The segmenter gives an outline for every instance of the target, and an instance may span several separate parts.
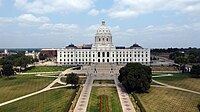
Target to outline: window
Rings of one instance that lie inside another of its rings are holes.
[[[107,40],[108,42],[108,37]]]
[[[107,62],[109,62],[109,59],[107,59]]]
[[[102,57],[105,57],[105,52],[102,52]]]
[[[109,57],[109,52],[107,52],[107,57]]]
[[[59,60],[62,61],[62,59]]]
[[[100,52],[98,52],[98,57],[100,57]]]
[[[98,62],[100,62],[100,59],[98,59]]]

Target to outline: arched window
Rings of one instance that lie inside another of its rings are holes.
[[[107,52],[107,57],[109,57],[109,52]]]
[[[105,57],[105,52],[102,52],[102,57]]]

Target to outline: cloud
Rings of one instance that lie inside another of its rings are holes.
[[[51,20],[47,17],[41,16],[42,17],[37,17],[31,14],[24,14],[22,15],[21,15],[16,18],[19,22],[28,23],[45,23],[50,21]]]
[[[198,16],[200,12],[200,1],[198,0],[115,0],[115,2],[113,6],[109,9],[108,14],[110,17],[115,18],[124,18],[135,17],[143,14],[155,12],[162,11],[174,11],[178,13],[185,13],[190,15],[194,15]]]
[[[99,11],[95,9],[92,9],[87,13],[92,16],[97,16],[99,13]]]
[[[64,31],[69,31],[67,32],[74,31],[78,31],[79,27],[78,25],[72,24],[64,24],[60,23],[54,24],[45,23],[47,24],[43,24],[42,27],[41,25],[39,29],[44,30],[59,31],[63,32]]]
[[[41,24],[49,22],[51,20],[47,17],[41,16],[38,17],[31,14],[22,14],[22,15],[15,17],[0,17],[0,24],[13,24],[11,23],[16,24],[31,25]]]
[[[28,12],[40,14],[56,12],[64,12],[79,11],[85,10],[91,8],[93,5],[93,1],[91,0],[30,0],[32,1],[26,0],[15,0],[15,6],[21,8],[26,11]]]

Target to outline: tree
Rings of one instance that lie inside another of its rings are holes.
[[[175,63],[182,64],[187,64],[188,63],[188,59],[182,56],[178,56],[180,57],[176,57],[174,60]]]
[[[193,65],[190,73],[191,73],[192,77],[199,78],[200,78],[200,65]]]
[[[25,68],[27,67],[27,65],[32,63],[32,57],[26,56],[24,55],[20,57],[14,59],[14,64],[15,66],[19,66]]]
[[[188,56],[188,61],[191,63],[196,63],[197,61],[197,57],[194,55],[192,54]]]
[[[10,64],[7,64],[3,65],[2,69],[3,67],[3,75],[8,77],[12,75],[14,75],[14,73],[13,66]]]
[[[150,88],[150,84],[152,80],[152,75],[151,68],[147,66],[143,65],[139,63],[128,63],[126,66],[121,68],[119,72],[120,72],[120,74],[118,78],[118,79],[126,89],[129,92],[148,92],[146,91]]]
[[[79,82],[79,78],[77,74],[71,73],[67,75],[66,82],[67,84],[71,84],[75,86],[77,86],[78,82]]]

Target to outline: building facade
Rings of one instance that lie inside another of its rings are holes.
[[[149,64],[150,62],[150,49],[144,48],[143,48],[137,44],[133,44],[133,45],[129,47],[119,46],[121,47],[115,46],[113,45],[112,40],[112,35],[110,29],[106,26],[105,21],[102,21],[101,25],[98,29],[95,35],[95,43],[93,44],[88,44],[80,46],[76,46],[72,44],[69,45],[64,48],[58,49],[57,52],[57,63],[60,65],[81,65],[99,63],[105,63],[124,64],[134,62],[145,64]]]

